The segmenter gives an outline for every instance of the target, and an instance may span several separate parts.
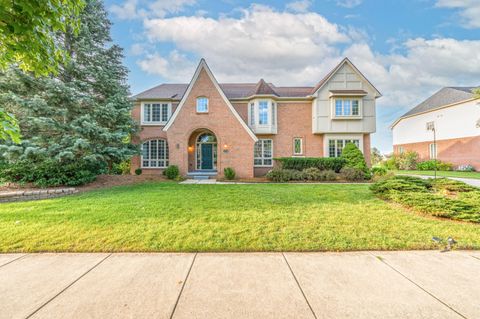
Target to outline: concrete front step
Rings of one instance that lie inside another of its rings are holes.
[[[193,172],[189,172],[187,173],[187,177],[190,178],[197,180],[203,180],[212,178],[216,178],[217,174],[217,172],[215,171],[197,171]]]

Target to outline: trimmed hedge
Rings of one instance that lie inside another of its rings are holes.
[[[416,168],[417,170],[426,171],[435,170],[435,165],[437,169],[439,171],[449,171],[453,170],[453,164],[436,160],[438,161],[432,160],[429,160],[417,163]]]
[[[346,163],[345,159],[339,158],[328,158],[304,157],[300,158],[294,157],[283,157],[274,159],[281,164],[282,169],[291,169],[295,170],[302,171],[307,168],[315,167],[322,171],[327,170],[332,170],[339,173]]]

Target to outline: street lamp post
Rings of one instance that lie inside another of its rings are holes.
[[[432,122],[427,122],[427,127],[426,127],[428,131],[432,131],[433,133],[433,146],[434,150],[433,154],[434,164],[434,179],[438,178],[437,177],[437,154],[436,137],[436,133],[435,124],[432,120]],[[431,147],[430,150],[431,151],[432,151]]]

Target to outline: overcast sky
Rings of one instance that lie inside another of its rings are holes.
[[[373,134],[372,144],[385,152],[393,150],[389,126],[395,119],[443,86],[480,86],[480,0],[310,0],[288,1],[194,0],[107,0],[105,4],[114,25],[112,31],[114,41],[125,49],[125,62],[130,70],[129,83],[134,94],[161,83],[188,83],[201,57],[205,58],[219,82],[256,82],[261,78],[276,85],[314,85],[346,55],[384,95],[377,102],[377,133]]]

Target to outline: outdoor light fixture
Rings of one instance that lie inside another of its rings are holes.
[[[426,127],[427,131],[432,131],[433,133],[433,143],[434,151],[435,151],[433,155],[434,163],[434,179],[438,178],[437,177],[437,153],[436,136],[436,132],[434,120],[426,123]]]
[[[193,146],[188,146],[188,152],[193,152],[193,148],[194,150]]]
[[[225,143],[223,146],[223,151],[224,153],[228,153],[229,151],[229,145]]]

